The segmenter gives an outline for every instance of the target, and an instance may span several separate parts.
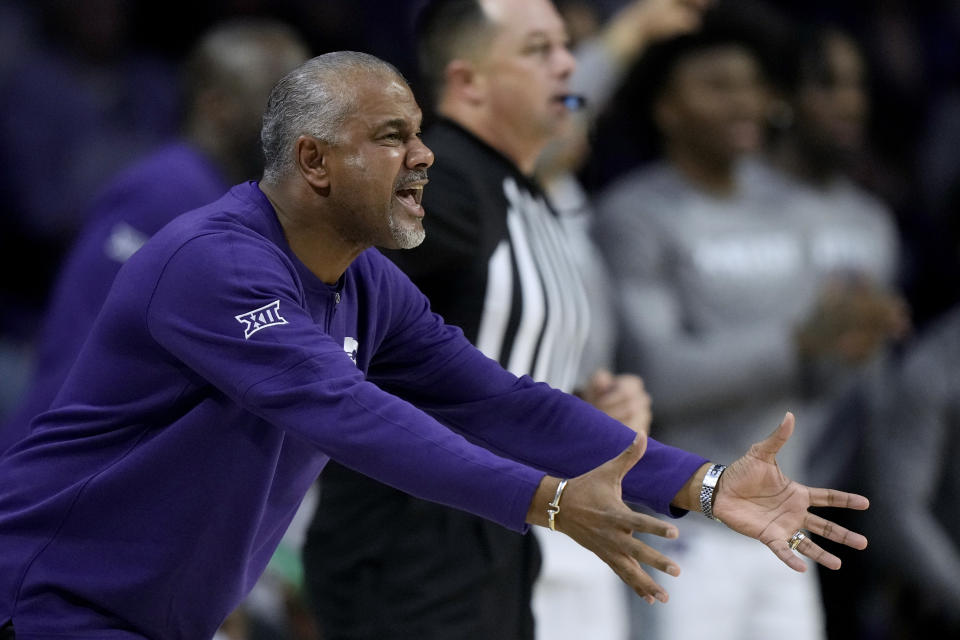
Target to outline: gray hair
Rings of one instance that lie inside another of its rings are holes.
[[[279,81],[271,92],[262,121],[261,143],[265,159],[263,182],[276,182],[294,171],[295,161],[292,152],[293,144],[300,135],[310,135],[332,145],[340,142],[340,128],[356,107],[356,78],[361,74],[394,77],[406,82],[402,75],[394,66],[370,54],[350,51],[341,51],[324,54],[311,59],[292,71]]]

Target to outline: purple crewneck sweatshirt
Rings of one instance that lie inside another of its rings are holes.
[[[306,491],[329,458],[412,494],[474,513],[521,531],[529,504],[542,475],[576,476],[619,454],[635,436],[632,431],[576,398],[508,372],[473,348],[457,328],[444,324],[409,280],[375,249],[359,255],[335,286],[322,283],[291,253],[271,205],[255,183],[245,183],[212,204],[178,218],[150,240],[122,268],[89,337],[50,411],[40,416],[31,434],[0,458],[0,619],[13,618],[19,640],[62,638],[208,638],[248,592],[268,562]],[[661,512],[704,459],[650,440],[646,454],[624,480],[624,499],[645,503]]]

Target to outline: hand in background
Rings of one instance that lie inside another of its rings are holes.
[[[621,422],[635,431],[648,435],[652,417],[650,396],[646,391],[641,378],[631,374],[614,375],[608,371],[601,369],[592,376],[586,388],[578,394],[586,401],[609,416]]]
[[[833,281],[824,290],[813,312],[799,329],[797,335],[798,345],[801,355],[807,358],[835,359],[848,364],[859,364],[869,359],[890,342],[903,338],[910,330],[909,310],[902,298],[879,288],[867,281],[860,279]]]
[[[633,0],[612,17],[603,35],[606,45],[616,58],[625,63],[640,53],[642,49],[657,41],[674,37],[697,30],[700,26],[703,14],[715,0]]]
[[[783,421],[767,439],[751,446],[747,453],[728,467],[720,477],[714,504],[714,515],[733,530],[763,542],[783,562],[798,572],[806,571],[806,564],[790,550],[788,542],[795,532],[801,529],[855,549],[864,549],[867,545],[867,538],[807,511],[811,507],[833,507],[863,510],[869,507],[866,497],[830,489],[811,488],[793,481],[783,475],[775,459],[776,454],[791,436],[794,426],[794,416],[788,412]],[[841,562],[839,558],[823,549],[808,535],[795,550],[830,569],[840,569]]]

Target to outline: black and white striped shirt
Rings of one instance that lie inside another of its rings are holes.
[[[504,156],[452,122],[441,122],[431,129],[428,143],[437,157],[424,193],[426,240],[417,249],[387,253],[402,268],[430,299],[433,310],[460,328],[479,349],[517,375],[527,375],[569,392],[575,386],[590,328],[590,310],[585,283],[578,264],[575,245],[539,187],[521,172]]]

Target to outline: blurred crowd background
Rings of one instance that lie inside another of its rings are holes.
[[[121,169],[177,135],[185,102],[179,72],[189,50],[201,33],[221,20],[239,16],[266,16],[286,22],[300,34],[313,54],[346,49],[369,52],[395,64],[419,93],[412,24],[421,2],[414,0],[223,0],[209,2],[109,0],[0,0],[0,329],[0,419],[14,408],[32,369],[35,343],[54,280],[100,189]],[[960,300],[960,66],[960,3],[956,0],[766,0],[719,0],[718,5],[735,6],[752,31],[768,77],[775,82],[779,64],[791,57],[787,48],[803,45],[799,25],[832,25],[851,35],[863,53],[870,108],[865,137],[843,165],[850,179],[889,208],[900,247],[895,285],[908,308],[909,333],[893,349],[907,351],[950,315]],[[871,567],[850,563],[841,586],[825,584],[826,627],[831,638],[914,638],[957,626],[960,598],[955,577],[935,584],[939,595],[927,597],[894,556],[908,538],[898,538],[872,552]],[[628,68],[621,84],[593,115],[580,156],[568,165],[586,196],[597,199],[631,171],[656,160],[662,149],[641,109],[650,69]],[[600,32],[628,0],[556,0],[567,22],[573,50]],[[957,563],[958,515],[957,493],[931,491],[919,498],[954,536],[936,544],[946,567]],[[869,394],[888,400],[902,389],[866,385],[857,396],[848,396],[835,421],[864,421],[879,411]],[[932,445],[939,459],[914,458],[910,464],[937,469],[934,484],[957,474],[958,458],[941,459],[957,439],[957,420]],[[287,602],[288,637],[305,638],[317,633],[295,602]],[[280,557],[276,574],[296,585],[297,559]],[[830,459],[834,471],[856,463],[850,451]],[[857,489],[853,472],[829,478]],[[948,389],[945,413],[960,411]],[[849,599],[872,581],[871,597]],[[902,415],[904,431],[909,435],[914,414]],[[765,113],[774,129],[782,112]],[[910,369],[889,376],[909,379]],[[897,504],[883,513],[898,514]],[[913,476],[898,477],[909,486]],[[877,568],[889,562],[889,574]],[[655,437],[657,397],[654,392]]]

